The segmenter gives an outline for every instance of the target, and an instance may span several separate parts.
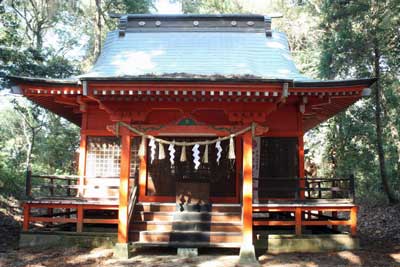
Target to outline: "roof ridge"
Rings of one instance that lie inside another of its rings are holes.
[[[267,15],[243,14],[229,14],[207,15],[190,14],[174,15],[150,14],[112,14],[111,18],[119,18],[119,36],[124,37],[126,32],[161,31],[169,31],[167,30],[180,31],[250,31],[265,32],[267,37],[272,37],[272,32],[271,28],[272,18]]]

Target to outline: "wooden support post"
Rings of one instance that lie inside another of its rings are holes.
[[[301,235],[302,233],[302,213],[301,208],[297,207],[296,206],[295,213],[295,231],[296,235]]]
[[[121,161],[120,168],[120,176],[119,199],[118,224],[118,243],[128,243],[129,231],[128,212],[129,190],[130,163],[131,149],[131,138],[128,131],[125,129],[121,129],[122,137]]]
[[[29,229],[30,213],[30,205],[27,203],[26,202],[23,206],[23,212],[24,216],[23,225],[23,229],[24,231],[28,231]]]
[[[26,195],[27,197],[31,197],[31,192],[32,186],[31,182],[32,176],[32,172],[30,166],[28,166],[26,172]]]
[[[139,183],[138,181],[139,187],[139,201],[143,200],[145,198],[146,192],[146,188],[147,170],[147,160],[146,162],[147,156],[147,146],[145,143],[144,150],[144,156],[140,156],[139,175]]]
[[[245,133],[243,140],[243,219],[243,242],[248,245],[252,245],[253,236],[252,229],[252,195],[253,191],[252,174],[252,138],[251,133]]]
[[[49,189],[50,197],[54,197],[54,181],[53,177],[48,178],[50,179],[50,185]],[[48,208],[47,211],[48,216],[51,217],[53,216],[53,208]]]
[[[352,236],[356,236],[357,234],[357,216],[358,208],[359,207],[355,206],[351,208],[350,215],[350,221],[351,225],[350,226],[351,230],[351,234]]]
[[[70,189],[71,184],[71,180],[69,179],[68,178],[67,183],[68,186],[66,191],[67,197],[70,197],[71,195],[71,187]]]
[[[355,200],[355,178],[353,174],[351,174],[349,178],[349,198],[352,199],[353,203]]]
[[[71,197],[71,191],[70,187],[71,185],[71,181],[69,178],[67,181],[68,188],[67,189],[67,197]],[[66,210],[66,218],[70,218],[71,216],[70,217],[71,213],[71,211],[68,207]]]
[[[298,118],[297,116],[298,123],[297,124],[299,134],[298,137],[298,156],[299,176],[300,178],[304,178],[305,177],[304,166],[304,149],[303,128],[303,114],[300,112],[298,112]],[[299,187],[301,188],[305,188],[306,182],[304,179],[299,180]],[[305,190],[301,190],[298,195],[300,199],[305,199]]]
[[[338,216],[338,212],[336,211],[332,211],[332,215],[331,213],[333,220],[337,220]],[[338,226],[336,225],[332,225],[332,230],[336,231],[338,230]]]
[[[257,263],[255,255],[255,251],[253,243],[253,220],[252,216],[253,210],[252,211],[253,197],[252,198],[253,190],[252,167],[252,132],[248,132],[243,135],[243,189],[242,193],[243,197],[242,210],[242,220],[243,224],[242,237],[243,235],[242,245],[240,251],[240,257],[239,264]]]
[[[79,187],[78,189],[77,196],[82,197],[83,195],[84,178],[85,174],[86,162],[86,153],[87,137],[85,134],[81,134],[80,146],[79,151],[79,164],[78,169],[79,179],[78,184],[79,182]]]
[[[82,232],[83,230],[83,220],[84,214],[83,214],[84,212],[83,207],[82,205],[78,205],[77,208],[77,227],[76,225],[77,232]]]
[[[332,198],[335,199],[337,198],[337,191],[335,191],[336,187],[340,188],[338,186],[338,185],[334,179],[332,182],[332,188],[331,186],[332,192],[331,190]]]

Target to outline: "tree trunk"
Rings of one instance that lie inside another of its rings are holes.
[[[391,131],[393,143],[394,143],[396,148],[397,154],[397,175],[399,180],[400,178],[400,135],[395,124],[396,123],[391,120],[389,120],[389,127]]]
[[[26,158],[26,169],[27,171],[30,170],[30,165],[32,152],[35,140],[36,130],[33,128],[31,128],[31,139],[28,148]]]
[[[96,0],[95,2],[96,6],[95,23],[95,25],[94,49],[93,51],[94,57],[96,60],[101,51],[101,35],[102,31],[101,14],[101,0]]]
[[[380,54],[380,50],[377,44],[377,39],[374,45],[374,68],[375,76],[378,80],[375,84],[375,99],[374,97],[375,105],[375,115],[377,146],[377,151],[379,159],[380,175],[382,183],[383,188],[390,204],[397,203],[397,200],[391,192],[388,180],[385,164],[385,157],[384,153],[383,144],[381,114],[381,99],[380,76],[380,60],[381,56]]]

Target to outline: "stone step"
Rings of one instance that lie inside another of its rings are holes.
[[[185,205],[183,208],[187,211],[202,211],[207,212],[205,211],[214,212],[241,212],[241,208],[240,204],[211,204],[210,207],[205,205]],[[175,203],[158,203],[150,202],[152,203],[141,202],[136,205],[135,208],[136,211],[155,212],[159,211],[166,212],[172,212],[179,211],[181,207]]]
[[[242,236],[241,232],[212,232],[190,231],[132,231],[128,234],[130,235],[130,240],[136,240],[140,242],[185,242],[198,243],[196,242],[205,243],[240,243],[242,240]]]
[[[153,212],[137,211],[133,217],[133,221],[171,221],[169,222],[176,221],[194,221],[217,222],[241,222],[241,214],[237,212]]]
[[[214,222],[214,223],[207,221],[206,222],[202,221],[192,221],[184,222],[186,221],[167,222],[163,222],[151,221],[145,222],[135,222],[131,223],[130,230],[149,231],[170,231],[174,230],[183,231],[202,231],[219,232],[217,231],[226,232],[239,232],[242,230],[242,226],[241,222]]]

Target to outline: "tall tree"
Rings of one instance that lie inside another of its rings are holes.
[[[385,149],[388,145],[385,141],[387,134],[384,130],[387,119],[382,111],[391,108],[381,99],[385,92],[383,84],[390,86],[387,82],[390,77],[399,77],[399,57],[400,49],[398,31],[400,6],[397,0],[377,1],[373,0],[351,1],[334,1],[324,0],[321,8],[322,20],[321,27],[324,31],[324,37],[321,44],[323,51],[321,63],[321,75],[326,78],[369,77],[375,77],[379,80],[374,84],[373,103],[375,122],[375,139],[374,144],[378,157],[380,176],[382,187],[390,203],[398,202],[391,189],[388,175],[386,153]]]
[[[127,0],[91,0],[86,4],[82,4],[81,7],[88,18],[85,31],[90,37],[92,43],[88,53],[88,59],[89,61],[87,65],[91,65],[98,57],[101,51],[101,45],[105,38],[105,34],[109,31],[115,29],[117,22],[109,17],[109,14],[125,14],[129,13],[136,14],[148,13],[155,8],[152,0],[137,0],[133,1]]]
[[[190,13],[207,14],[214,13],[220,14],[239,13],[243,13],[243,8],[238,0],[181,0],[183,13],[189,14]]]

